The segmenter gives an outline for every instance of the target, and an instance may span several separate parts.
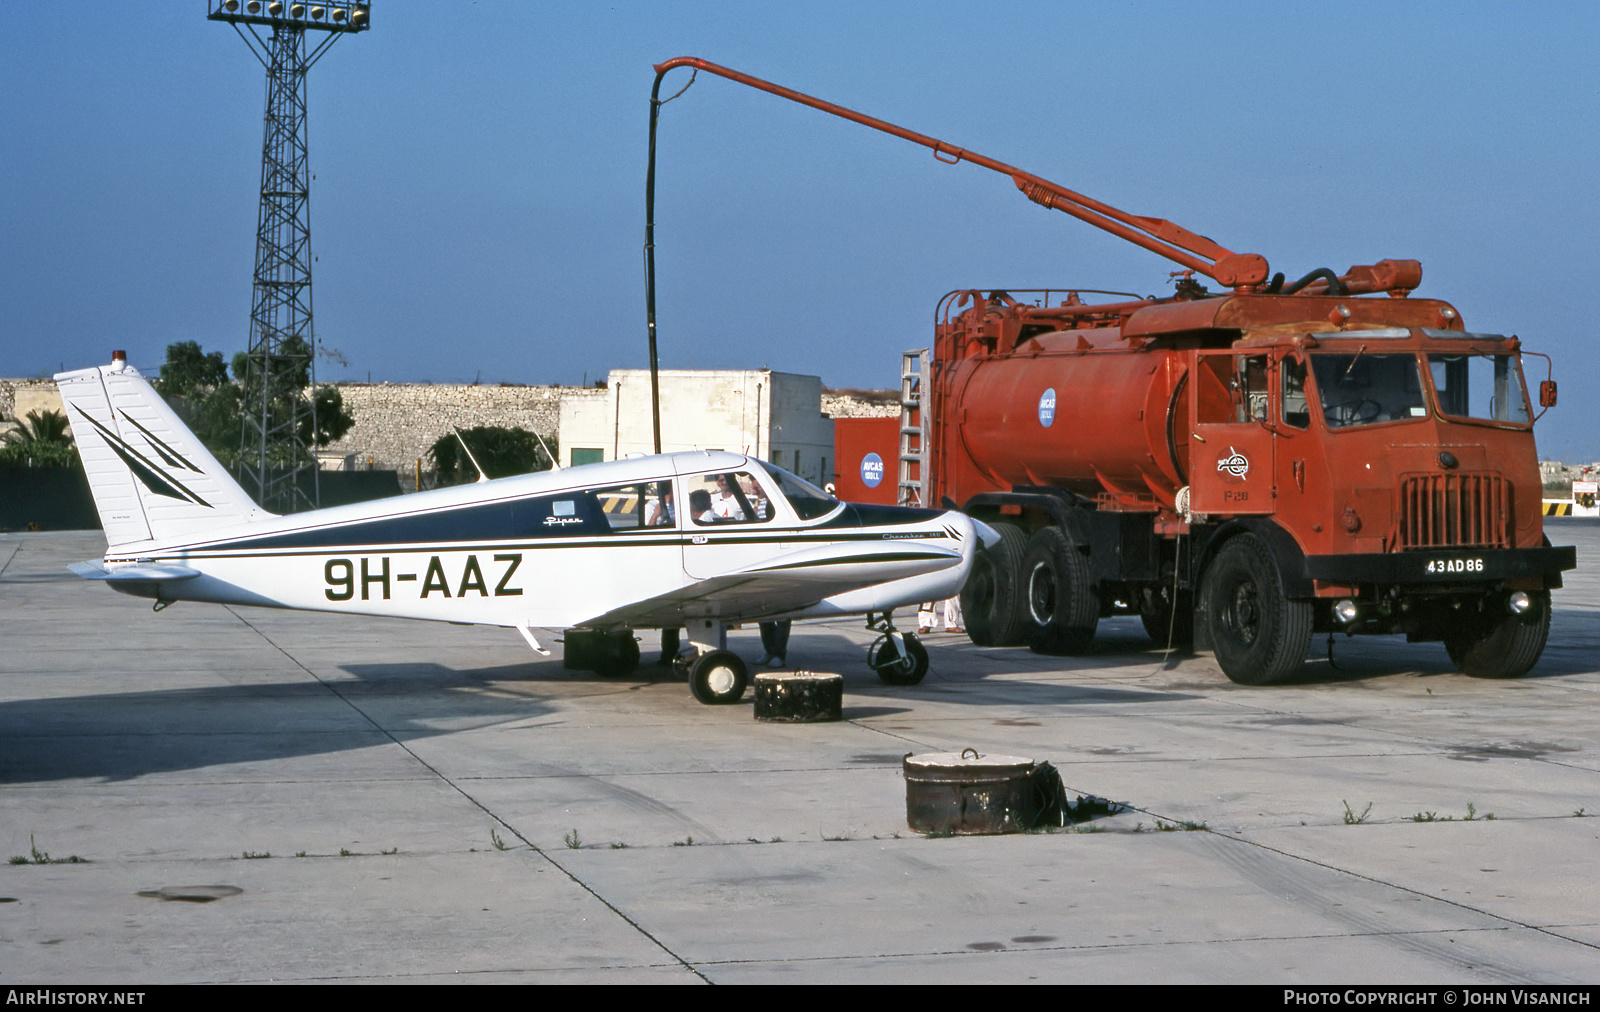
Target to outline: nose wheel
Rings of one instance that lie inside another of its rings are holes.
[[[894,627],[890,613],[876,618],[868,614],[868,629],[881,633],[868,650],[868,664],[885,684],[901,686],[915,685],[921,682],[928,669],[929,659],[925,648],[914,634],[898,632]]]

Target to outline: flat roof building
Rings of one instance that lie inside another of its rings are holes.
[[[821,486],[833,474],[833,420],[823,415],[821,378],[762,369],[741,371],[665,370],[660,372],[662,452],[715,449],[744,453],[769,461]],[[654,452],[649,370],[614,370],[609,373],[605,397],[563,399],[560,410],[560,452],[564,466]]]

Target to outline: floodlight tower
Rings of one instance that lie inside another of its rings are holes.
[[[305,394],[314,376],[306,87],[306,72],[341,35],[368,30],[370,23],[370,0],[324,0],[318,3],[285,3],[278,0],[208,0],[208,19],[230,23],[266,69],[267,87],[255,269],[245,388],[244,469],[262,507],[283,513],[318,504],[314,397]],[[322,31],[327,35],[308,52],[306,30]],[[309,470],[312,478],[309,496],[298,479]]]

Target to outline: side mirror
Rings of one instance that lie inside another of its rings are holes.
[[[1539,390],[1539,398],[1540,406],[1547,409],[1556,405],[1557,401],[1557,383],[1553,380],[1540,381]]]

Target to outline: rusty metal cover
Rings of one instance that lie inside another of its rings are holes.
[[[755,676],[755,719],[766,722],[820,722],[841,720],[842,714],[842,676],[837,673],[797,671],[793,672],[763,672]]]
[[[1021,832],[1035,827],[1046,805],[1035,782],[1036,762],[1017,756],[980,754],[969,748],[960,753],[907,754],[902,761],[907,790],[907,821],[911,830],[936,835],[952,834],[969,835]]]

